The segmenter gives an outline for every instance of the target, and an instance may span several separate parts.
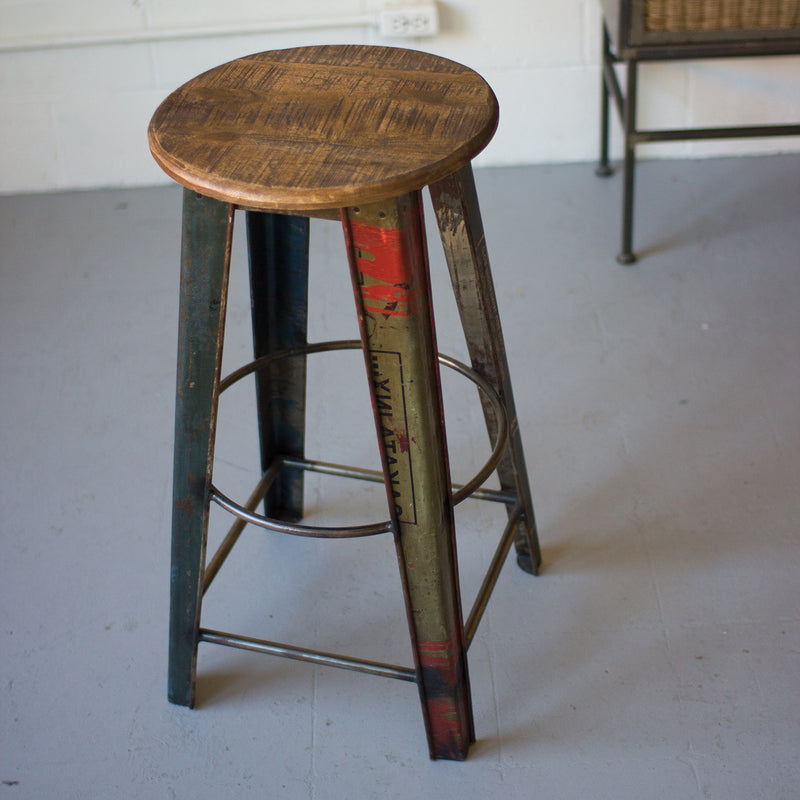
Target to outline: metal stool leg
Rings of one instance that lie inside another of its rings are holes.
[[[210,497],[211,474],[218,400],[218,383],[221,363],[234,206],[185,190],[184,194],[174,458],[171,589],[168,693],[170,702],[191,707],[194,703],[197,648]]]
[[[255,358],[259,358],[275,351],[304,346],[307,341],[309,218],[249,211],[247,215],[248,244],[249,249],[254,347]],[[262,471],[266,472],[276,456],[304,457],[306,366],[306,356],[297,356],[258,373],[256,380],[261,449]],[[290,522],[300,521],[303,513],[303,471],[284,466],[265,498],[264,507],[266,516]]]
[[[434,330],[420,192],[342,211],[386,485],[406,601],[419,690],[432,758],[465,759],[474,734],[457,566],[452,503]]]
[[[522,569],[535,574],[542,562],[523,450],[516,413],[501,326],[472,170],[468,165],[430,187],[434,207],[473,367],[489,381],[504,401],[509,422],[509,443],[497,469],[502,489],[517,494],[524,513],[524,524],[520,526],[515,543],[518,563]],[[491,406],[482,397],[486,421],[492,445],[496,442],[497,426]]]

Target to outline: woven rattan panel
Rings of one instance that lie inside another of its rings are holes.
[[[644,0],[644,30],[653,33],[670,32],[778,29],[800,28],[800,0]]]

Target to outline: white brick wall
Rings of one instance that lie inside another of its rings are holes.
[[[0,0],[0,193],[160,183],[166,180],[148,155],[145,132],[150,115],[165,94],[198,72],[243,54],[266,49],[325,42],[384,43],[369,25],[193,39],[56,48],[45,45],[73,37],[95,38],[197,27],[226,28],[295,19],[360,18],[377,14],[379,0],[204,0]],[[596,154],[599,71],[599,11],[595,0],[532,0],[448,0],[439,4],[442,30],[437,38],[386,42],[429,50],[475,67],[493,86],[501,103],[501,125],[495,140],[480,157],[481,165],[592,160]],[[653,126],[800,121],[800,57],[651,65],[642,69],[640,121]],[[763,140],[651,145],[645,154],[661,156],[748,153],[800,149],[800,139]],[[9,53],[8,47],[35,41],[45,46]]]

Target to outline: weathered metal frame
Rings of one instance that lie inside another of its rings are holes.
[[[209,510],[220,375],[233,224],[234,207],[199,195],[184,189],[174,451],[168,694],[171,703],[194,706],[196,664]]]
[[[453,509],[427,259],[420,191],[341,211],[382,464],[405,601],[421,703],[431,758],[464,759],[475,738],[459,585]]]
[[[706,128],[641,130],[637,127],[638,67],[641,62],[753,56],[800,55],[800,33],[781,31],[720,31],[715,33],[643,35],[641,31],[641,0],[620,0],[604,3],[605,13],[602,25],[600,143],[598,164],[595,173],[603,178],[613,174],[609,159],[610,102],[612,98],[622,124],[624,140],[621,245],[617,258],[618,263],[628,265],[636,261],[633,245],[634,192],[636,159],[635,150],[638,143],[767,137],[800,135],[800,124],[724,126]],[[624,93],[615,68],[621,62],[626,66]]]
[[[472,168],[470,164],[431,186],[430,192],[473,369],[488,380],[502,399],[508,419],[510,444],[497,468],[502,489],[519,497],[525,515],[515,542],[518,566],[532,574],[536,574],[541,564],[541,555],[520,430],[518,422],[500,318]],[[481,399],[490,439],[494,447],[498,438],[497,418],[487,402],[488,395],[482,394]]]
[[[202,641],[412,681],[419,687],[431,758],[463,759],[475,737],[466,654],[513,541],[517,540],[519,564],[533,572],[538,567],[539,549],[505,355],[471,170],[467,168],[430,187],[473,364],[469,367],[437,354],[420,192],[341,211],[362,341],[307,344],[308,220],[247,210],[250,258],[255,360],[221,381],[220,374],[234,206],[185,191],[176,426],[170,640],[170,701],[184,705],[194,705],[197,646]],[[314,529],[294,524],[302,513],[302,474],[307,470],[385,483],[390,511],[390,522],[365,527],[358,535],[391,532],[395,537],[414,656],[412,669],[200,628],[201,600],[248,522],[299,535],[351,535],[353,529]],[[306,459],[304,454],[305,362],[307,354],[345,346],[363,349],[384,473]],[[233,382],[256,372],[263,476],[243,507],[228,498],[212,485],[214,437],[220,393]],[[439,378],[439,360],[479,385],[493,452],[483,469],[464,486],[451,486]],[[509,519],[466,622],[462,618],[454,528],[453,505],[468,496],[506,504]],[[205,564],[209,508],[212,499],[238,516],[214,556]],[[478,488],[495,467],[500,477],[500,491]],[[277,370],[276,361],[292,354],[300,367]],[[254,512],[263,500],[265,515]]]

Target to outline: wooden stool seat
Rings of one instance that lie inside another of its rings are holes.
[[[244,207],[268,210],[301,211],[337,208],[379,200],[421,188],[452,173],[472,159],[491,139],[498,121],[497,102],[489,86],[478,74],[463,66],[429,54],[391,48],[359,46],[320,46],[262,53],[239,59],[195,77],[167,98],[154,115],[149,132],[152,154],[163,169],[179,183],[200,193]]]
[[[515,545],[519,566],[534,574],[541,561],[532,503],[471,163],[493,134],[499,117],[496,99],[484,80],[468,68],[429,54],[382,47],[330,46],[293,49],[248,56],[204,73],[170,95],[155,112],[149,131],[151,150],[161,167],[184,187],[173,488],[169,700],[185,706],[194,705],[198,643],[214,643],[412,681],[418,685],[431,757],[463,760],[475,736],[466,653],[510,548]],[[391,533],[395,542],[408,620],[414,667],[389,665],[207,629],[200,625],[202,597],[247,524],[286,534],[334,537]],[[429,187],[472,366],[448,362],[478,385],[493,455],[476,477],[461,488],[452,486],[447,448],[434,320],[421,189]],[[362,348],[383,474],[305,457],[306,354],[344,347]],[[340,218],[349,267],[361,337],[359,342],[307,343],[309,217]],[[262,474],[249,500],[241,506],[212,484],[216,423],[220,393],[233,382],[254,373]],[[303,526],[303,474],[307,471],[384,481],[390,522],[347,529]],[[453,506],[469,495],[505,505],[507,523],[467,621],[462,616]],[[239,208],[246,212],[255,360],[223,379],[220,374],[234,219]],[[210,502],[214,501],[237,518],[213,557],[206,562]],[[494,470],[500,490],[478,488]]]

